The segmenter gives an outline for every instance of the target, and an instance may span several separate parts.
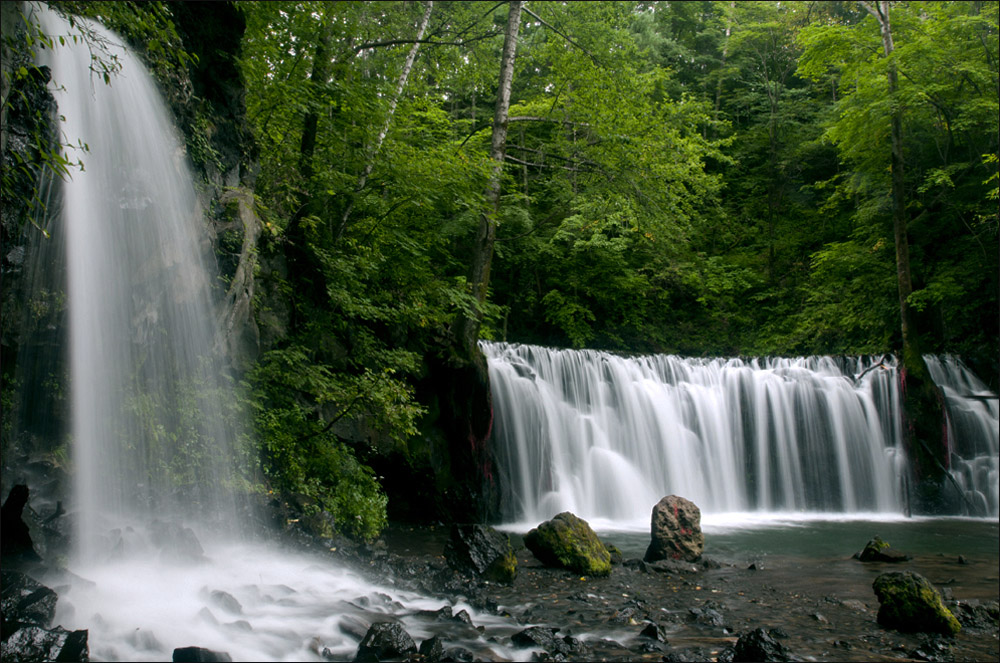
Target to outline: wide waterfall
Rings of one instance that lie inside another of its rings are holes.
[[[496,416],[497,455],[506,495],[505,519],[533,523],[566,509],[597,522],[647,523],[651,506],[671,492],[691,499],[706,512],[903,513],[907,508],[907,464],[899,427],[900,397],[894,362],[890,359],[812,357],[795,359],[697,359],[663,355],[626,358],[602,352],[486,343]],[[950,398],[955,444],[953,464],[960,470],[965,491],[989,513],[997,514],[997,418],[995,394],[968,414]],[[958,398],[950,386],[972,375],[954,360],[932,361],[936,379]],[[991,429],[992,436],[966,433],[975,426]],[[964,390],[986,392],[979,383]]]
[[[39,7],[34,11],[42,32],[67,43],[40,52],[40,64],[50,67],[60,116],[59,131],[64,141],[88,145],[83,168],[58,185],[57,204],[50,206],[52,232],[65,244],[72,416],[72,455],[75,471],[75,503],[81,556],[91,558],[118,543],[106,533],[130,521],[198,516],[231,527],[237,520],[234,487],[240,474],[233,468],[239,424],[226,414],[234,399],[221,377],[219,360],[215,352],[215,311],[211,297],[212,265],[204,259],[211,248],[181,144],[153,80],[136,56],[119,44],[121,39],[94,22],[80,21],[89,34],[86,44],[70,38],[79,32],[55,12]],[[91,69],[92,49],[108,63],[116,62],[120,69],[107,85]]]

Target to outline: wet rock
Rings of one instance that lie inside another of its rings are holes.
[[[210,593],[210,599],[213,604],[222,609],[232,614],[242,614],[242,606],[236,598],[227,592],[219,590],[215,590]]]
[[[612,565],[617,565],[622,564],[623,560],[623,555],[620,549],[613,545],[614,544],[604,543],[605,547],[610,555],[610,560]]]
[[[444,555],[450,567],[458,571],[482,577],[490,581],[509,584],[513,582],[517,575],[517,560],[509,541],[509,537],[488,526],[476,524],[468,525],[456,525],[452,526],[449,540],[445,546]]]
[[[5,632],[3,641],[0,647],[0,659],[6,662],[24,661],[89,661],[88,630],[68,631],[59,626],[49,629],[33,625],[19,627],[9,635]],[[5,631],[9,626],[5,624]]]
[[[671,495],[663,498],[653,507],[651,521],[651,541],[643,558],[647,562],[669,559],[692,562],[699,559],[704,549],[704,536],[700,527],[700,511],[696,505],[682,497]]]
[[[424,657],[426,661],[435,662],[440,661],[444,653],[444,649],[442,640],[440,636],[434,636],[422,642],[419,648],[419,654]]]
[[[46,627],[50,625],[54,617],[58,596],[53,590],[37,582],[23,573],[3,569],[0,579],[2,590],[0,597],[4,621]]]
[[[715,627],[720,627],[724,626],[724,619],[718,611],[710,607],[692,608],[688,610],[692,620],[697,623]]]
[[[658,624],[650,622],[644,627],[640,633],[640,637],[651,639],[663,643],[667,643],[666,633],[662,627]]]
[[[919,574],[909,571],[884,573],[878,576],[873,583],[873,589],[880,603],[876,621],[884,627],[907,632],[930,632],[954,635],[961,631],[961,625],[952,613],[943,605],[940,595],[930,582]]]
[[[741,635],[733,648],[733,657],[729,659],[737,663],[746,662],[776,661],[780,662],[793,660],[790,653],[785,646],[773,638],[761,627],[748,633]]]
[[[362,620],[349,614],[345,614],[341,616],[338,626],[338,630],[342,633],[358,640],[362,640],[368,631],[370,625]]]
[[[37,562],[42,560],[35,550],[31,538],[29,528],[22,517],[29,498],[29,488],[23,484],[17,484],[12,487],[0,510],[0,529],[2,533],[0,540],[0,554],[5,564],[24,562]]]
[[[476,660],[474,652],[462,647],[455,647],[447,650],[441,660],[445,662],[453,662],[470,663]]]
[[[181,562],[199,563],[207,561],[204,551],[193,530],[178,523],[155,520],[150,524],[150,534],[151,542],[160,549],[162,558],[170,561]]]
[[[611,556],[588,523],[569,512],[563,512],[528,532],[524,539],[525,545],[537,559],[547,565],[566,568],[581,574],[593,576],[608,576],[611,571]]]
[[[864,562],[884,562],[895,563],[904,562],[912,559],[912,556],[900,551],[894,549],[886,542],[876,535],[874,538],[868,541],[863,550],[855,554],[854,558]]]
[[[211,650],[205,648],[194,646],[174,648],[172,655],[172,661],[176,663],[202,663],[231,662],[232,658],[228,653]]]
[[[951,604],[949,609],[963,627],[978,629],[988,629],[995,630],[1000,620],[1000,606],[996,600],[983,606],[977,602],[962,601]]]
[[[587,647],[576,638],[568,635],[561,637],[557,635],[559,629],[547,627],[531,627],[511,636],[511,641],[516,647],[533,648],[540,648],[551,657],[557,657],[553,659],[541,658],[537,660],[565,660],[564,657],[583,658],[587,653]]]
[[[401,658],[417,653],[417,647],[412,638],[400,624],[381,622],[372,625],[359,646],[355,659],[357,661],[378,661],[393,658]]]

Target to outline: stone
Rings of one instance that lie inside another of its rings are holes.
[[[750,632],[741,635],[734,646],[734,654],[731,660],[737,663],[744,662],[753,662],[776,661],[780,662],[793,660],[790,654],[785,646],[773,638],[762,628],[758,628]]]
[[[189,646],[174,649],[172,655],[172,661],[176,663],[223,663],[232,661],[231,656],[225,652],[220,652],[196,646]]]
[[[558,628],[536,626],[525,629],[513,635],[510,639],[515,646],[525,648],[540,648],[553,657],[562,657],[563,661],[567,656],[582,660],[587,651],[586,647],[580,640],[568,635],[561,637],[557,636]]]
[[[667,559],[680,560],[691,562],[699,560],[704,549],[704,536],[700,527],[700,509],[687,499],[673,495],[662,498],[653,508],[651,519],[651,540],[644,557],[644,561],[651,562]]]
[[[372,625],[359,645],[355,660],[364,662],[406,657],[418,651],[415,642],[400,624],[389,622],[380,622]]]
[[[3,642],[0,646],[0,659],[6,662],[25,661],[89,661],[88,630],[68,631],[58,626],[52,629],[47,629],[33,625],[26,625],[12,632],[9,636],[5,633]]]
[[[662,627],[658,624],[651,622],[644,627],[640,633],[640,637],[650,638],[651,639],[663,643],[667,643],[667,640],[665,632]]]
[[[618,565],[623,563],[623,554],[620,549],[613,545],[614,544],[604,543],[605,547],[608,551],[611,559],[610,560],[612,565]]]
[[[4,569],[0,578],[2,585],[2,593],[0,593],[0,604],[5,622],[14,622],[47,628],[54,618],[58,596],[53,590],[37,582],[23,573]]]
[[[17,484],[12,487],[0,510],[0,530],[3,534],[0,538],[0,555],[6,565],[12,562],[38,562],[42,559],[35,550],[33,544],[28,526],[22,518],[23,512],[28,503],[29,493],[28,487],[23,484]]]
[[[458,571],[481,577],[487,580],[504,584],[511,584],[517,576],[517,560],[509,541],[509,537],[488,526],[476,524],[457,524],[452,526],[449,539],[445,547],[444,554],[449,566]]]
[[[611,555],[587,522],[568,512],[563,512],[528,532],[524,539],[525,544],[535,557],[545,564],[550,566],[566,568],[582,575],[599,576],[608,576],[611,571]]]
[[[913,557],[903,552],[893,549],[890,545],[879,537],[875,536],[874,538],[868,541],[863,550],[855,554],[854,558],[864,562],[879,562],[898,563],[910,560]]]
[[[919,574],[910,571],[882,573],[873,581],[873,589],[880,604],[876,620],[884,627],[906,632],[930,632],[948,635],[955,635],[960,632],[961,626],[957,619],[944,605],[938,592],[928,580]]]
[[[422,642],[419,648],[419,654],[425,658],[425,660],[433,662],[439,661],[443,657],[444,651],[443,643],[440,636],[434,636]]]

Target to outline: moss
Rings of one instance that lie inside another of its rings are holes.
[[[492,562],[484,575],[487,579],[498,583],[511,584],[517,576],[517,559],[508,542],[508,549],[506,553]]]
[[[611,554],[590,527],[588,523],[569,512],[563,512],[529,532],[525,537],[525,544],[538,559],[548,565],[566,568],[585,575],[598,576],[608,576],[611,571]]]
[[[953,636],[960,632],[961,626],[956,618],[944,605],[937,591],[925,577],[909,571],[880,574],[874,581],[873,588],[880,603],[877,621],[885,627],[901,631],[918,632],[934,632]]]

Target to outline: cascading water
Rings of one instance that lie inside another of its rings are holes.
[[[557,350],[525,345],[483,344],[489,363],[496,416],[497,455],[508,497],[504,517],[519,522],[536,522],[568,509],[585,518],[603,521],[646,523],[651,506],[668,493],[686,496],[708,513],[748,511],[774,512],[901,513],[905,508],[905,460],[899,429],[900,402],[895,366],[875,360],[818,357],[794,359],[684,359],[672,356],[621,357],[596,351]],[[968,489],[982,493],[991,513],[996,514],[996,399],[973,403],[993,417],[965,416],[965,407],[950,399],[957,446],[955,452]],[[971,385],[967,372],[960,377],[939,378],[954,363],[935,364],[940,384]],[[991,427],[992,435],[967,436],[965,431],[971,426]],[[965,390],[986,391],[979,384]]]
[[[106,543],[106,531],[132,519],[188,517],[195,513],[232,526],[236,523],[234,449],[238,429],[224,408],[233,398],[217,375],[219,362],[214,352],[214,310],[210,291],[211,273],[201,256],[210,248],[182,147],[149,73],[116,36],[95,23],[85,22],[90,48],[107,49],[100,57],[116,59],[122,69],[107,85],[91,71],[91,53],[85,44],[72,45],[73,28],[55,12],[36,7],[37,20],[44,34],[65,38],[67,45],[41,51],[40,63],[51,68],[61,120],[59,130],[68,140],[88,144],[83,170],[61,185],[61,206],[52,222],[53,232],[65,237],[69,312],[73,458],[75,469],[79,552],[83,558],[96,558]]]
[[[58,46],[41,54],[40,64],[51,68],[63,140],[88,143],[83,170],[60,185],[51,230],[66,248],[72,414],[72,455],[76,486],[67,511],[76,522],[78,547],[70,562],[71,575],[57,572],[47,581],[60,587],[55,623],[69,629],[88,629],[93,660],[169,660],[175,647],[199,646],[229,653],[236,660],[353,660],[359,644],[358,624],[399,620],[415,638],[448,631],[449,625],[433,618],[443,601],[391,588],[390,578],[377,585],[333,562],[283,550],[241,533],[237,494],[247,487],[237,462],[240,427],[231,412],[234,397],[218,374],[219,359],[215,354],[210,261],[200,258],[210,250],[181,146],[150,75],[117,36],[92,22],[75,20],[122,65],[108,86],[90,71],[91,52],[68,22],[51,10],[36,5],[32,18]],[[449,638],[479,652],[504,651],[473,630]],[[501,622],[459,602],[481,625]],[[52,258],[53,251],[36,251],[34,255]]]
[[[950,451],[950,472],[963,491],[970,510],[977,515],[998,515],[1000,511],[1000,470],[997,465],[1000,454],[1000,408],[997,396],[958,359],[950,356],[940,357],[927,356],[926,360],[934,382],[942,388],[947,403]]]

